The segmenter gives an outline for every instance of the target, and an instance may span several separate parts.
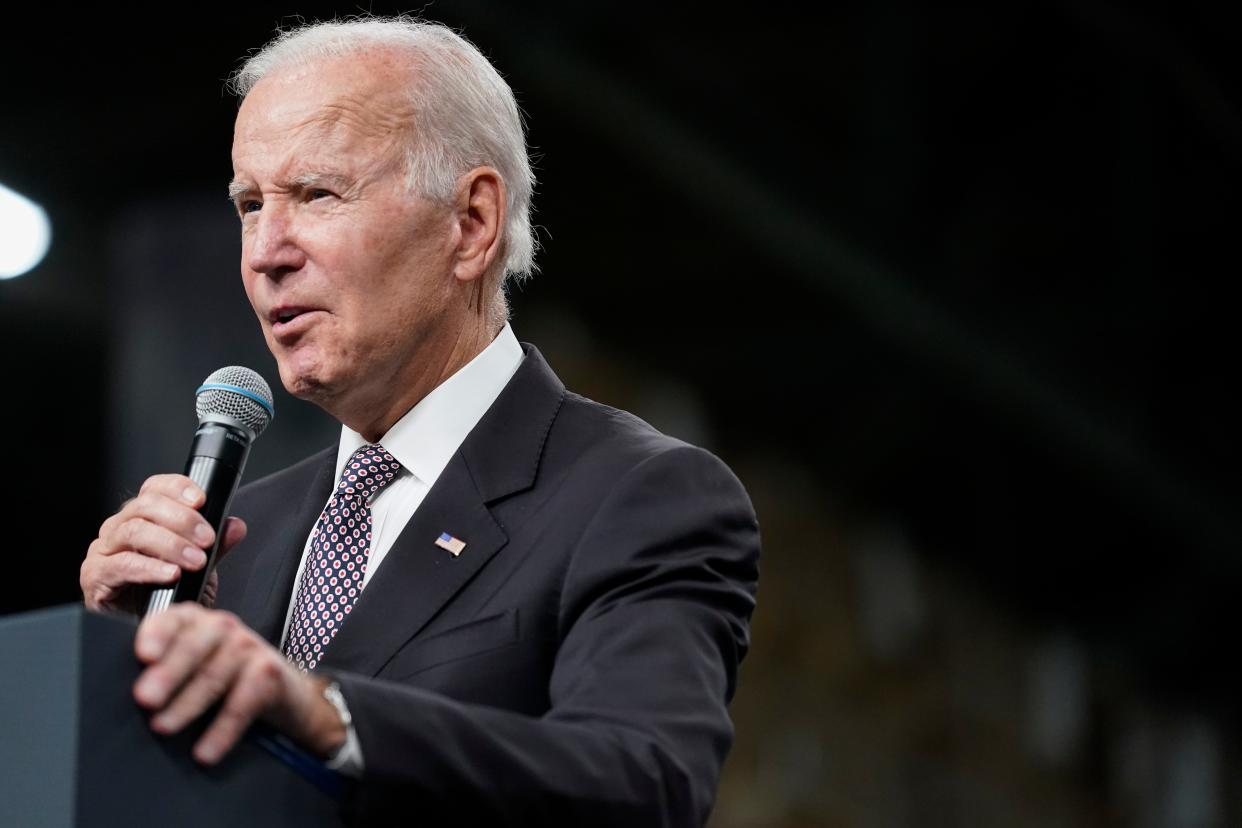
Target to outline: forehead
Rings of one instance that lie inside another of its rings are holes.
[[[322,59],[309,63],[280,68],[258,82],[244,99],[235,122],[234,157],[250,155],[265,148],[294,144],[340,151],[348,145],[384,144],[403,139],[413,126],[414,111],[410,92],[414,74],[409,57],[387,49]]]

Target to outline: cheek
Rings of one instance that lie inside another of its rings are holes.
[[[243,285],[243,289],[252,308],[258,317],[259,311],[256,303],[257,299],[256,292],[257,274],[248,271],[243,267],[241,273],[241,277]]]

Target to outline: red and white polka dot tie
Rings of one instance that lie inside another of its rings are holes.
[[[381,445],[367,443],[357,450],[346,465],[336,489],[317,522],[300,582],[294,611],[284,650],[286,656],[302,670],[313,670],[320,660],[326,647],[349,614],[361,591],[372,537],[372,519],[369,501],[378,491],[395,477],[401,466]]]

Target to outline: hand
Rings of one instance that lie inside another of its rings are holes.
[[[138,496],[125,503],[120,510],[101,524],[98,538],[91,543],[80,571],[80,581],[86,606],[95,610],[106,609],[139,612],[141,601],[152,586],[170,585],[177,581],[182,570],[199,570],[207,563],[204,549],[210,548],[216,535],[197,509],[205,502],[205,493],[186,476],[169,474],[152,476],[145,481]],[[246,535],[246,526],[239,518],[228,518],[219,554],[223,555]],[[204,585],[204,603],[213,604],[219,579],[213,570]]]
[[[263,719],[323,759],[345,743],[346,731],[335,708],[322,695],[328,680],[299,671],[286,658],[230,613],[206,609],[191,602],[182,602],[144,620],[136,633],[135,652],[146,667],[133,687],[137,702],[152,712],[151,727],[162,734],[177,733],[216,702],[224,702],[216,716],[193,749],[194,758],[205,764],[213,765],[232,749],[254,720]]]

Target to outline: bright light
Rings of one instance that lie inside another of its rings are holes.
[[[0,280],[19,276],[34,268],[44,257],[51,242],[51,225],[45,210],[39,205],[18,193],[0,184]]]

